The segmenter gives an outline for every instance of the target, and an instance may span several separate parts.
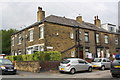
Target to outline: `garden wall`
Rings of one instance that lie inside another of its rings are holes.
[[[16,65],[17,70],[23,71],[36,72],[47,71],[54,70],[58,70],[58,68],[60,61],[16,61],[15,65]]]

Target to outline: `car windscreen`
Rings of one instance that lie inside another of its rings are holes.
[[[96,58],[91,61],[93,62],[101,62],[102,60],[103,59]]]
[[[9,60],[5,59],[0,59],[0,64],[11,64],[13,63]]]
[[[65,64],[66,64],[70,62],[70,60],[64,60],[60,63]]]

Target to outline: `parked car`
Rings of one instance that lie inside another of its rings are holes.
[[[120,75],[120,55],[116,55],[116,59],[111,63],[111,71],[110,69],[112,77],[118,77],[116,76]]]
[[[95,58],[91,61],[93,62],[91,63],[93,68],[98,68],[102,70],[105,70],[106,68],[110,69],[110,67],[111,61],[107,58]]]
[[[78,71],[82,71],[86,70],[90,72],[92,72],[92,64],[91,64],[84,60],[79,58],[68,58],[64,59],[60,64],[59,69],[60,72],[71,72],[69,73],[73,74]]]
[[[16,67],[14,67],[14,66],[10,60],[6,59],[0,59],[0,73],[3,74],[9,74],[7,73],[12,74],[16,74],[16,70],[17,72]]]

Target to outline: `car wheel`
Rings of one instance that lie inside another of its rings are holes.
[[[71,74],[75,74],[75,72],[76,72],[74,68],[73,67],[70,71]]]
[[[102,65],[101,70],[105,70],[105,66],[103,66]]]
[[[92,67],[89,67],[88,70],[90,72],[92,72]]]
[[[117,75],[113,74],[112,73],[112,77],[117,77]]]

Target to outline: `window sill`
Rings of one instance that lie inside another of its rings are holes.
[[[39,38],[39,40],[43,40],[45,38]]]
[[[32,40],[28,42],[33,42],[33,40]]]
[[[21,45],[21,43],[16,44],[19,45]]]

